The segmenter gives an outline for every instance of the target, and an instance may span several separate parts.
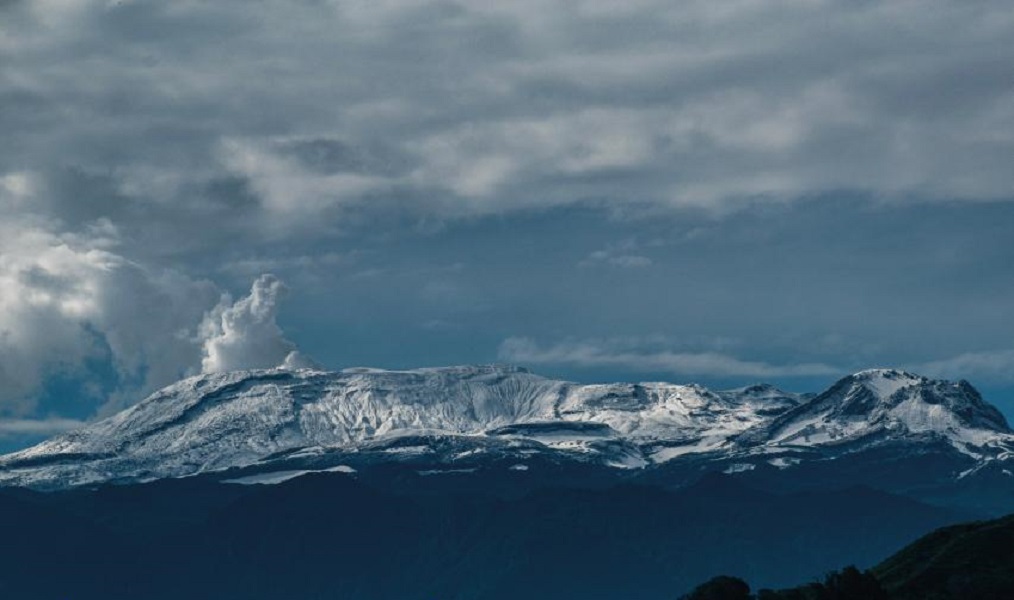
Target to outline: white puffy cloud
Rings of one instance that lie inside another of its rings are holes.
[[[150,391],[197,372],[277,366],[300,367],[311,365],[282,334],[275,321],[282,283],[269,275],[257,279],[249,295],[232,304],[212,281],[196,280],[172,269],[157,269],[136,263],[117,253],[118,233],[109,221],[99,221],[79,233],[56,233],[55,224],[36,219],[8,219],[0,223],[0,418],[32,415],[38,411],[48,383],[56,378],[74,382],[78,414],[107,414],[136,402]],[[108,363],[115,373],[115,381],[106,381],[94,365]],[[30,433],[30,420],[5,422],[10,434],[16,428]],[[69,426],[69,421],[45,422],[37,427]]]
[[[153,390],[203,370],[285,365],[296,368],[308,364],[282,336],[274,320],[281,283],[266,276],[256,281],[251,296],[232,304],[224,302],[219,285],[175,269],[129,258],[124,252],[125,234],[109,218],[98,218],[73,227],[66,221],[36,210],[51,200],[53,190],[31,171],[15,171],[0,177],[0,417],[13,435],[15,428],[28,434],[32,426],[50,430],[70,423],[46,418],[31,426],[33,416],[52,413],[54,408],[77,415],[104,415],[134,403]],[[54,381],[61,385],[60,398],[48,397]]]
[[[577,264],[581,267],[594,267],[602,265],[627,269],[637,269],[651,266],[653,262],[649,257],[639,253],[638,244],[633,240],[628,240],[623,242],[609,245],[603,249],[593,251],[584,259]]]
[[[272,217],[267,223],[273,228],[297,222],[301,216],[313,217],[325,209],[361,200],[365,194],[391,185],[391,181],[380,176],[351,172],[322,173],[313,171],[293,156],[287,156],[255,141],[232,139],[223,141],[218,156],[229,172],[239,175],[249,181],[251,188],[261,200],[263,208]],[[292,147],[291,140],[279,139],[274,145]]]
[[[99,398],[94,374],[89,374],[89,361],[109,361],[115,371],[120,392],[142,393],[171,382],[194,369],[200,358],[200,348],[193,340],[193,329],[219,293],[214,285],[171,270],[147,268],[116,253],[117,231],[108,221],[99,221],[78,233],[58,233],[53,223],[8,215],[0,224],[0,382],[0,414],[27,414],[34,410],[49,378],[58,375],[81,378],[81,402],[96,404],[107,401],[114,407],[137,398],[114,395],[113,399]]]
[[[233,302],[228,296],[224,297],[217,307],[207,315],[202,325],[203,353],[202,368],[205,373],[213,372],[276,367],[297,368],[311,366],[312,362],[297,351],[294,343],[286,339],[276,320],[280,300],[286,289],[283,283],[274,276],[265,274],[253,283],[250,294]]]

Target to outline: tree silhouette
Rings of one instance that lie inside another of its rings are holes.
[[[681,600],[752,600],[749,585],[741,579],[727,576],[718,576],[700,585],[687,595],[683,596]]]
[[[840,571],[829,574],[824,581],[825,594],[820,600],[887,600],[888,596],[874,576],[868,572],[862,572],[854,566],[849,566]]]
[[[766,589],[760,590],[756,596],[756,600],[888,600],[888,596],[872,573],[861,571],[852,565],[840,571],[829,573],[822,582],[816,582],[795,588],[780,590],[772,590]]]

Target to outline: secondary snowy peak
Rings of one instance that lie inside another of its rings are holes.
[[[777,415],[785,412],[799,405],[812,396],[808,395],[802,395],[783,391],[769,384],[756,384],[751,386],[715,392],[727,402],[747,406],[760,413],[768,415]]]
[[[763,433],[769,443],[784,445],[817,445],[850,441],[871,436],[895,438],[908,436],[937,435],[965,448],[984,445],[1000,436],[1012,433],[1003,415],[994,407],[984,402],[979,393],[966,381],[953,382],[936,380],[894,369],[870,369],[841,379],[825,392],[776,419]],[[758,431],[747,436],[753,442],[759,441]]]

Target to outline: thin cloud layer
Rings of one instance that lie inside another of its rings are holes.
[[[946,358],[918,364],[911,367],[917,372],[940,377],[973,379],[993,382],[1014,383],[1014,349],[1004,350],[969,352]]]
[[[531,339],[514,337],[504,341],[500,348],[500,359],[521,364],[574,366],[584,368],[623,368],[634,372],[667,373],[677,377],[698,376],[751,377],[763,378],[778,377],[808,377],[840,374],[842,370],[825,364],[773,365],[758,361],[748,361],[718,352],[688,352],[631,350],[622,346],[604,341],[567,341],[543,347]]]
[[[0,439],[31,435],[52,435],[83,427],[87,423],[79,420],[56,417],[40,419],[8,419],[0,420]]]

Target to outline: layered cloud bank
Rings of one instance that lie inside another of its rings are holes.
[[[2,127],[7,143],[0,151],[0,174],[11,188],[30,178],[48,191],[44,208],[78,220],[103,215],[144,228],[143,220],[158,214],[160,228],[217,234],[192,217],[241,213],[233,227],[280,235],[293,229],[320,232],[336,227],[334,216],[396,207],[419,218],[442,219],[567,205],[608,203],[615,211],[694,206],[724,212],[750,201],[788,201],[847,189],[892,201],[1011,200],[1014,176],[1006,157],[1014,154],[1014,89],[1007,66],[1014,62],[1014,31],[1007,2],[958,3],[932,0],[890,3],[776,2],[598,2],[300,2],[252,7],[236,0],[174,4],[83,0],[67,3],[17,1],[0,4]]]

